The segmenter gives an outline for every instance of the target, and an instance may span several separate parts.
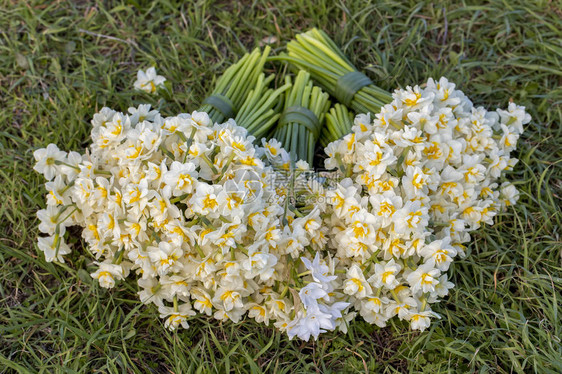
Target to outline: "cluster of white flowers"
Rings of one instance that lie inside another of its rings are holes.
[[[197,313],[237,322],[245,315],[305,340],[336,328],[346,332],[348,323],[358,314],[367,321],[382,326],[393,316],[409,321],[413,329],[425,330],[436,315],[429,307],[454,287],[445,274],[456,255],[464,256],[463,244],[470,240],[469,232],[491,221],[502,207],[516,202],[519,192],[510,184],[496,181],[518,161],[509,156],[530,117],[523,108],[511,103],[506,111],[489,112],[475,106],[444,77],[438,83],[430,79],[426,88],[414,87],[395,91],[393,103],[385,105],[372,123],[367,115],[357,115],[352,133],[326,147],[326,167],[339,169],[343,177],[333,189],[302,160],[292,165],[289,155],[275,139],[257,141],[231,119],[222,124],[213,123],[205,111],[165,118],[145,104],[122,113],[105,107],[92,118],[91,145],[85,154],[61,151],[54,143],[34,152],[36,170],[46,176],[47,207],[36,214],[40,220],[38,246],[48,261],[62,262],[71,249],[66,243],[67,227],[79,226],[96,269],[91,275],[102,287],[111,288],[129,276],[136,278],[142,303],[155,304],[167,328],[188,327],[188,319]],[[161,83],[152,71],[149,77],[139,75],[138,86],[151,92]]]
[[[319,210],[307,208],[300,211],[289,205],[286,196],[293,183],[280,183],[284,169],[290,166],[288,153],[274,139],[260,147],[253,145],[254,138],[231,120],[223,124],[212,124],[206,112],[197,112],[164,118],[148,105],[142,105],[124,114],[105,107],[93,117],[92,144],[87,154],[60,151],[54,143],[35,151],[36,169],[47,178],[47,208],[38,212],[39,230],[48,236],[39,237],[38,246],[48,260],[63,262],[70,249],[65,240],[66,227],[77,225],[83,227],[82,236],[97,268],[91,275],[103,287],[110,288],[131,274],[137,278],[140,300],[145,304],[154,303],[169,329],[188,326],[187,318],[198,312],[223,320],[239,321],[244,314],[266,324],[272,322],[283,331],[293,321],[301,301],[292,281],[301,263],[299,258],[306,251],[322,250],[325,239]],[[300,291],[306,305],[313,301],[307,294],[318,295],[309,286]],[[312,193],[314,185],[301,176],[302,187]],[[320,327],[332,329],[336,326],[334,321],[323,321]],[[341,317],[332,307],[330,317],[334,320]],[[309,169],[304,161],[297,164],[301,171]],[[332,305],[325,292],[324,308]]]
[[[409,321],[412,329],[424,330],[430,323],[430,318],[439,316],[429,306],[447,294],[453,284],[448,281],[446,272],[455,257],[465,255],[463,244],[470,240],[469,232],[475,230],[483,223],[492,224],[493,218],[502,207],[515,203],[518,197],[517,189],[510,182],[497,183],[504,171],[511,170],[518,160],[510,157],[525,124],[531,120],[523,107],[510,103],[508,109],[490,112],[481,107],[475,107],[467,97],[443,77],[437,82],[430,78],[425,88],[417,86],[395,91],[392,103],[384,106],[372,122],[367,115],[357,115],[352,133],[328,145],[326,167],[340,169],[345,177],[334,190],[326,192],[331,209],[327,211],[325,224],[330,227],[330,245],[335,248],[337,264],[347,271],[343,292],[350,296],[348,300],[366,321],[382,326],[393,316]]]
[[[166,80],[163,76],[157,75],[156,71],[154,67],[150,67],[146,71],[139,70],[137,74],[137,79],[134,83],[134,87],[135,89],[144,91],[148,93],[155,93],[158,87],[163,87]]]

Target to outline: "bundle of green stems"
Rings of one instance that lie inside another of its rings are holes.
[[[262,73],[258,78],[255,88],[251,90],[235,118],[235,122],[240,126],[245,127],[253,135],[258,139],[266,137],[271,134],[273,128],[279,119],[283,105],[283,93],[291,88],[291,84],[287,83],[276,89],[267,88],[275,76],[270,74],[266,79],[265,74]]]
[[[330,110],[326,115],[326,123],[320,135],[320,145],[325,148],[329,143],[341,138],[351,132],[354,121],[354,117],[347,107],[341,104],[337,103]]]
[[[290,90],[285,91],[284,109],[273,137],[281,142],[283,146],[290,154],[293,161],[302,160],[306,161],[312,165],[316,143],[319,137],[325,116],[330,104],[328,94],[323,92],[321,88],[314,86],[310,78],[310,74],[304,71],[299,71]],[[291,77],[287,76],[285,79],[286,84],[291,84]]]
[[[287,54],[275,59],[287,61],[295,67],[309,72],[313,81],[322,87],[342,104],[348,107],[355,113],[368,113],[372,116],[380,111],[382,106],[391,102],[392,98],[391,94],[375,85],[351,63],[330,37],[323,31],[314,28],[296,36],[295,40],[288,43],[287,48]],[[328,129],[327,135],[322,142],[327,143],[338,139],[340,135],[338,129]],[[351,127],[345,131],[350,131]]]
[[[210,95],[204,100],[202,105],[199,110],[208,113],[213,122],[221,123],[230,118],[235,118],[242,105],[249,95],[250,91],[254,90],[259,79],[262,74],[263,68],[270,52],[270,48],[266,46],[262,52],[258,47],[250,53],[245,54],[238,62],[228,68],[218,80],[214,89]]]

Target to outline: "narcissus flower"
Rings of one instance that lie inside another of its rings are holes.
[[[144,91],[148,93],[155,93],[158,87],[162,87],[166,80],[163,76],[157,75],[155,67],[150,67],[146,71],[139,70],[137,74],[137,79],[134,83],[134,88],[140,90]]]

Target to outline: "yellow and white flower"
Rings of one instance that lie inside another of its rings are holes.
[[[144,91],[148,93],[155,93],[158,87],[162,87],[166,80],[163,76],[157,75],[156,70],[153,66],[144,71],[140,69],[137,74],[137,79],[134,83],[134,87],[135,89]]]

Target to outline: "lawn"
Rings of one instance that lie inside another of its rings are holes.
[[[558,1],[495,0],[483,5],[479,1],[417,2],[368,1],[258,0],[241,4],[226,1],[162,2],[153,5],[147,1],[0,1],[0,372],[262,372],[397,372],[562,373],[562,246],[561,235],[562,213],[562,6]],[[477,103],[491,108],[506,107],[510,99],[526,107],[533,118],[522,137],[516,156],[521,160],[509,177],[522,193],[517,205],[495,218],[495,224],[475,232],[465,260],[457,260],[449,273],[456,286],[447,299],[433,309],[443,317],[423,333],[413,333],[401,322],[382,329],[357,319],[347,333],[326,333],[316,342],[289,341],[287,336],[247,319],[236,325],[203,318],[190,319],[190,329],[172,333],[165,330],[154,306],[145,307],[136,301],[137,285],[132,279],[107,292],[89,277],[91,259],[85,255],[78,229],[73,244],[76,249],[63,266],[45,262],[35,243],[38,232],[35,212],[44,206],[44,180],[32,170],[34,150],[52,142],[69,151],[87,148],[91,116],[104,105],[123,111],[133,104],[151,103],[166,115],[197,109],[221,72],[251,48],[268,42],[277,54],[294,35],[315,26],[326,30],[355,64],[383,88],[390,90],[445,75]],[[137,70],[153,66],[170,81],[173,93],[161,100],[132,90]]]

